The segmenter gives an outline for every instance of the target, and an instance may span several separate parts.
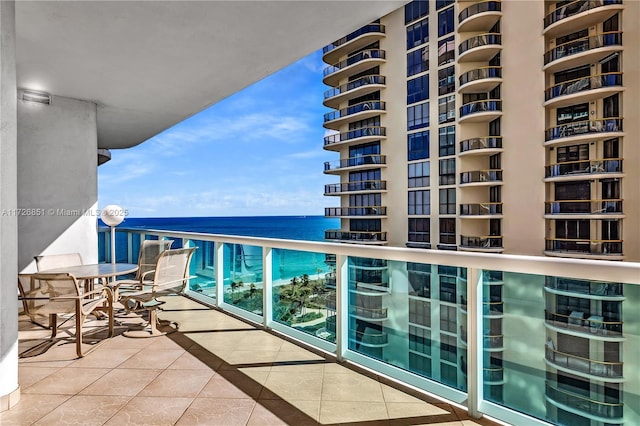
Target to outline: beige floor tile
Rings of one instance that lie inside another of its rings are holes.
[[[216,357],[206,350],[198,348],[194,349],[192,348],[183,354],[167,367],[169,369],[200,370],[215,370],[222,364],[222,360]]]
[[[106,348],[125,349],[123,348],[132,349],[142,349],[147,347],[153,343],[154,339],[159,339],[165,337],[149,338],[129,338],[123,335],[119,335],[114,337],[103,344],[100,350],[104,350]]]
[[[116,395],[133,396],[137,394],[156,378],[163,371],[159,369],[128,369],[119,368],[110,371],[90,386],[84,389],[80,394],[87,395]]]
[[[165,370],[160,374],[137,395],[141,396],[190,397],[195,398],[202,389],[216,372],[204,370]]]
[[[434,404],[438,404],[443,402],[438,399],[432,398],[424,394],[416,395],[411,391],[406,392],[392,387],[386,384],[382,383],[381,384],[384,400],[387,402],[411,402],[415,403],[425,401]]]
[[[151,350],[147,348],[144,350],[140,351],[118,366],[121,368],[127,369],[132,368],[165,369],[182,355],[186,352],[181,349],[163,349]]]
[[[18,404],[11,409],[0,413],[0,424],[3,426],[19,426],[30,425],[46,415],[69,399],[71,395],[55,395],[49,394],[45,395],[31,394],[23,394]]]
[[[280,351],[284,341],[280,338],[262,331],[259,333],[247,333],[244,339],[240,340],[235,347],[236,350],[254,350],[258,348],[265,351]]]
[[[349,368],[338,363],[332,362],[325,364],[324,373],[327,374],[352,374],[355,372]]]
[[[130,397],[124,396],[99,396],[77,395],[66,401],[34,424],[38,426],[55,426],[67,424],[74,424],[86,426],[97,426],[102,425],[108,420],[129,401]]]
[[[272,367],[267,366],[265,367],[251,367],[239,368],[236,370],[222,370],[221,373],[223,376],[230,377],[236,377],[234,376],[229,376],[227,372],[236,372],[241,374],[261,385],[265,384]]]
[[[34,384],[60,369],[59,367],[44,367],[25,365],[21,365],[18,370],[19,378],[18,376],[19,383],[22,389],[26,388]]]
[[[134,397],[104,425],[111,426],[140,425],[168,426],[175,424],[192,402],[192,398],[139,397],[138,397]]]
[[[246,424],[255,406],[255,401],[248,399],[233,399],[211,398],[197,398],[185,412],[176,424],[180,426],[195,425],[202,425],[206,426],[221,425],[230,426]]]
[[[296,401],[290,402],[279,400],[260,400],[256,405],[250,418],[247,424],[251,426],[270,425],[285,425],[308,426],[318,425],[319,401]]]
[[[319,420],[321,424],[346,423],[368,422],[377,421],[388,422],[388,417],[385,404],[373,402],[359,402],[337,401],[328,401],[322,400],[320,407],[320,416]]]
[[[140,351],[140,349],[134,348],[105,348],[103,346],[91,353],[91,356],[88,356],[78,359],[68,366],[72,368],[89,368],[93,367],[98,368],[114,368],[121,364],[128,359]]]
[[[96,381],[110,371],[109,369],[89,368],[63,368],[46,377],[46,378],[23,390],[24,393],[51,394],[64,394],[71,395],[79,393],[88,386]]]
[[[275,372],[270,372],[264,387],[263,391],[260,395],[260,399],[282,399],[286,401],[303,400],[317,401],[321,399],[322,391],[322,383],[323,381],[322,374],[314,373],[300,373],[292,374],[284,372]]]
[[[260,365],[270,365],[274,362],[278,355],[278,351],[268,351],[262,350],[258,351],[254,350],[235,350],[227,355],[221,356],[221,357],[231,368],[235,368],[236,366],[253,365],[259,366]],[[221,369],[225,369],[225,366],[221,366]]]
[[[424,402],[418,403],[394,403],[386,403],[387,411],[390,419],[401,419],[424,418],[432,424],[431,420],[444,421],[455,421],[459,419],[452,410],[447,410],[441,407]]]
[[[254,399],[258,397],[262,389],[263,385],[242,373],[235,371],[224,371],[218,373],[210,379],[208,383],[204,386],[198,395],[199,398],[215,398],[238,399]]]
[[[322,396],[323,401],[354,401],[377,402],[384,402],[381,385],[378,381],[355,373],[351,374],[336,374],[324,373]]]

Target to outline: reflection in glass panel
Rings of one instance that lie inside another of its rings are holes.
[[[273,259],[273,320],[304,332],[335,343],[336,290],[335,285],[335,258],[329,258],[323,253],[318,253],[279,249],[272,249]]]
[[[349,295],[349,350],[461,390],[466,390],[466,344],[462,334],[466,329],[466,317],[456,299],[456,293],[462,293],[466,286],[466,268],[444,268],[438,269],[436,265],[365,258],[348,257],[349,279],[348,283]],[[448,290],[441,294],[440,283]]]
[[[262,315],[263,311],[263,262],[262,247],[238,244],[224,243],[224,302],[230,304],[258,315]]]
[[[199,248],[193,254],[190,266],[190,275],[195,278],[190,278],[189,289],[212,298],[216,298],[215,281],[215,257],[214,242],[208,241],[192,240],[190,246]],[[175,248],[175,241],[171,248]]]

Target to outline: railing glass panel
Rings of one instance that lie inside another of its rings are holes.
[[[263,315],[263,260],[262,247],[243,244],[224,243],[224,255],[225,261],[223,266],[224,276],[223,290],[224,292],[224,302],[257,315]]]

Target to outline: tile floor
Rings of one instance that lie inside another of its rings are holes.
[[[105,342],[84,358],[77,359],[74,344],[63,342],[42,348],[49,332],[31,324],[26,317],[20,317],[19,351],[33,350],[19,361],[20,402],[10,410],[0,413],[0,425],[11,425],[232,425],[410,425],[423,424],[449,426],[496,425],[487,419],[473,420],[463,410],[429,397],[402,392],[381,378],[357,372],[244,322],[183,297],[170,297],[160,317],[180,322],[179,332],[156,338],[134,339],[119,335]],[[121,333],[125,327],[118,327],[117,332]]]

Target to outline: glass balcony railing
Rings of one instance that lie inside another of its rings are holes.
[[[545,141],[550,141],[558,139],[567,138],[583,135],[609,133],[622,132],[622,123],[623,119],[618,117],[609,117],[599,119],[579,121],[563,124],[550,128],[545,131]]]
[[[387,208],[384,206],[366,206],[361,207],[333,207],[325,208],[325,216],[329,217],[362,216],[385,216],[387,213]]]
[[[374,59],[386,59],[386,53],[384,50],[376,49],[369,49],[367,50],[361,51],[351,56],[346,59],[335,64],[331,65],[327,67],[323,70],[323,74],[325,77],[357,63],[365,60]]]
[[[468,204],[460,204],[460,215],[462,216],[473,215],[471,216],[484,215],[498,215],[502,214],[502,203],[496,203],[486,202],[488,203]]]
[[[476,3],[462,10],[459,14],[458,19],[460,24],[469,18],[480,13],[489,12],[497,12],[501,11],[501,2],[499,1],[489,0]]]
[[[609,240],[601,240],[578,238],[548,238],[546,241],[546,251],[564,253],[572,253],[590,255],[622,255],[623,251],[623,241],[615,239]]]
[[[493,78],[502,78],[502,68],[498,66],[490,66],[476,69],[463,73],[459,78],[459,85],[462,86],[468,83],[475,81]]]
[[[332,184],[325,185],[324,194],[326,195],[339,194],[348,192],[369,191],[382,191],[386,190],[386,181],[382,180],[368,180],[366,181],[361,181]]]
[[[480,47],[494,45],[501,46],[501,34],[497,33],[487,33],[472,37],[461,42],[458,48],[459,56],[470,50]]]
[[[382,85],[386,84],[386,77],[381,75],[368,75],[339,86],[339,87],[330,89],[324,92],[324,99],[326,100],[364,86],[373,85]]]
[[[374,126],[369,126],[358,129],[351,130],[347,132],[326,136],[324,139],[324,146],[327,146],[351,140],[360,138],[373,136],[374,137],[382,137],[386,136],[386,127]]]
[[[605,6],[616,4],[622,4],[622,0],[578,0],[564,4],[547,15],[544,19],[544,29],[555,23],[581,13],[589,11]]]
[[[356,242],[370,245],[250,237],[163,230],[135,229],[120,226],[115,234],[117,261],[135,262],[139,243],[145,239],[172,239],[175,247],[196,247],[191,264],[187,296],[240,318],[260,324],[317,351],[323,351],[376,374],[382,374],[400,382],[510,424],[530,424],[556,421],[547,417],[553,403],[570,412],[590,414],[604,424],[608,418],[623,418],[625,423],[636,424],[637,413],[629,404],[637,392],[626,384],[634,382],[640,363],[633,354],[639,352],[635,323],[640,267],[637,263],[583,259],[579,261],[536,256],[488,256],[483,253],[441,251],[437,256],[425,256],[425,250],[378,245],[386,237],[383,232],[327,231],[326,235],[342,242]],[[566,385],[556,383],[555,369],[603,383],[624,383],[610,393],[604,385],[591,386],[588,396],[592,402],[568,393]],[[552,312],[548,300],[560,296],[567,299],[568,306],[594,306],[599,308],[579,317],[566,311]],[[109,230],[101,228],[98,234],[98,258],[105,262],[111,249]],[[483,320],[466,322],[459,317],[461,307],[482,306]],[[570,334],[590,340],[590,352],[572,352]],[[433,332],[420,320],[427,311],[439,318],[439,332]],[[527,391],[521,399],[507,396],[522,391],[524,383]],[[452,375],[443,376],[441,367],[446,364]],[[416,289],[433,292],[418,298]],[[526,395],[539,395],[534,406]],[[206,315],[206,310],[192,311],[194,315]],[[598,341],[605,341],[608,347],[604,352]],[[436,302],[441,314],[433,311]],[[512,330],[528,330],[524,334]]]
[[[545,92],[545,101],[564,96],[568,96],[574,94],[586,91],[609,87],[622,86],[622,72],[611,72],[613,73],[608,73],[575,79],[560,83],[550,87]]]
[[[545,202],[545,214],[621,214],[622,212],[622,199],[607,199],[605,200],[562,200]]]
[[[359,103],[337,111],[333,111],[324,115],[324,121],[325,123],[345,117],[355,114],[367,111],[386,111],[386,103],[381,101],[367,101],[365,102]]]
[[[548,51],[544,55],[544,64],[546,65],[556,60],[591,50],[609,46],[622,46],[622,32],[616,31],[614,32],[607,32],[570,41],[556,46]]]
[[[341,46],[346,43],[355,39],[365,34],[372,33],[385,33],[385,26],[381,24],[376,23],[372,23],[361,28],[351,33],[344,37],[333,42],[328,45],[323,47],[323,55]]]
[[[502,182],[502,170],[481,170],[479,171],[474,171],[464,172],[460,173],[460,184],[478,183],[491,182]]]
[[[336,162],[324,162],[324,172],[347,168],[353,167],[364,166],[372,166],[372,167],[386,164],[386,156],[382,155],[363,155],[365,156],[353,157],[349,158],[340,160]]]
[[[488,149],[502,149],[502,136],[490,136],[488,137],[474,138],[460,141],[460,153],[465,152],[477,150]]]
[[[547,178],[563,176],[569,177],[573,175],[584,175],[610,173],[623,173],[623,159],[619,158],[611,158],[607,159],[583,160],[559,163],[548,166],[545,167],[545,177]]]
[[[461,235],[460,246],[465,248],[484,249],[500,249],[503,247],[502,236],[467,236]]]
[[[470,102],[464,105],[459,108],[459,114],[461,118],[472,114],[486,112],[498,112],[502,111],[502,101],[497,99],[488,99],[486,100],[481,100]]]

